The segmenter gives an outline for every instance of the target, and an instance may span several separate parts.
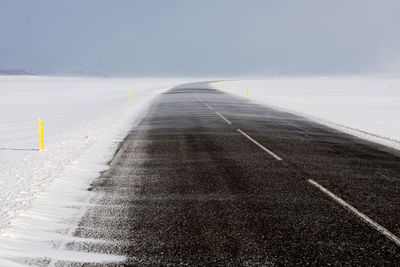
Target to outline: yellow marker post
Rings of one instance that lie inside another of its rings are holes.
[[[39,118],[38,121],[38,128],[39,144],[39,151],[44,150],[44,142],[43,125],[43,120]]]
[[[227,86],[227,90],[229,93],[229,86]]]
[[[132,99],[132,90],[130,90],[130,99]]]
[[[249,96],[249,88],[247,88],[247,96]]]
[[[157,85],[155,85],[155,90],[157,90]]]

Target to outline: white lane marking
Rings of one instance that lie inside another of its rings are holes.
[[[204,102],[202,103],[210,109],[214,111],[214,109],[208,104]]]
[[[231,122],[218,112],[216,110],[215,113],[219,116],[225,121],[229,124],[233,124]]]
[[[204,103],[204,102],[197,94],[196,97],[200,102]]]
[[[215,111],[213,107],[212,107],[201,99],[201,98],[196,95],[197,99],[210,109],[212,110],[220,117],[229,124],[231,125],[232,123],[226,118],[221,114],[219,112]]]
[[[400,246],[400,239],[385,228],[377,223],[361,212],[359,211],[355,208],[339,197],[334,194],[324,187],[315,181],[311,179],[308,179],[308,182],[313,185],[331,198],[346,209],[353,213],[359,217],[365,222],[392,241],[398,246]]]
[[[209,108],[209,109],[214,110],[212,107],[205,102],[197,95],[196,94],[196,98],[202,103]]]
[[[268,153],[277,160],[280,161],[283,159],[281,158],[271,151],[259,143],[251,137],[244,132],[239,129],[236,130],[246,137],[255,144],[263,150]]]

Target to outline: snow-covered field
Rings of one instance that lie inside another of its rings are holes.
[[[353,77],[340,76],[336,77],[275,77],[257,80],[236,80],[211,83],[215,87],[226,92],[229,85],[229,93],[248,98],[259,103],[300,114],[318,122],[348,133],[376,142],[399,149],[400,145],[400,78],[386,77]],[[247,88],[249,88],[249,96],[247,96]]]

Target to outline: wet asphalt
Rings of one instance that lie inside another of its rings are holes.
[[[108,241],[103,243],[71,242],[66,248],[74,250],[125,255],[127,261],[108,265],[145,266],[171,265],[210,266],[355,265],[371,266],[400,264],[400,247],[307,181],[312,179],[396,235],[400,237],[400,158],[398,152],[345,134],[310,121],[302,117],[253,103],[248,100],[208,88],[206,84],[191,84],[174,88],[158,96],[139,125],[133,129],[120,146],[110,164],[110,169],[103,173],[90,189],[97,193],[98,197],[81,221],[74,236]],[[240,133],[238,128],[283,160],[278,160]]]

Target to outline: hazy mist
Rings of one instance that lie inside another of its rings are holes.
[[[70,0],[66,1],[44,0],[1,0],[0,17],[0,69],[25,69],[45,73],[67,73],[78,70],[116,75],[216,75],[309,74],[333,74],[400,71],[400,0],[245,0],[240,1],[228,0],[141,0]]]

